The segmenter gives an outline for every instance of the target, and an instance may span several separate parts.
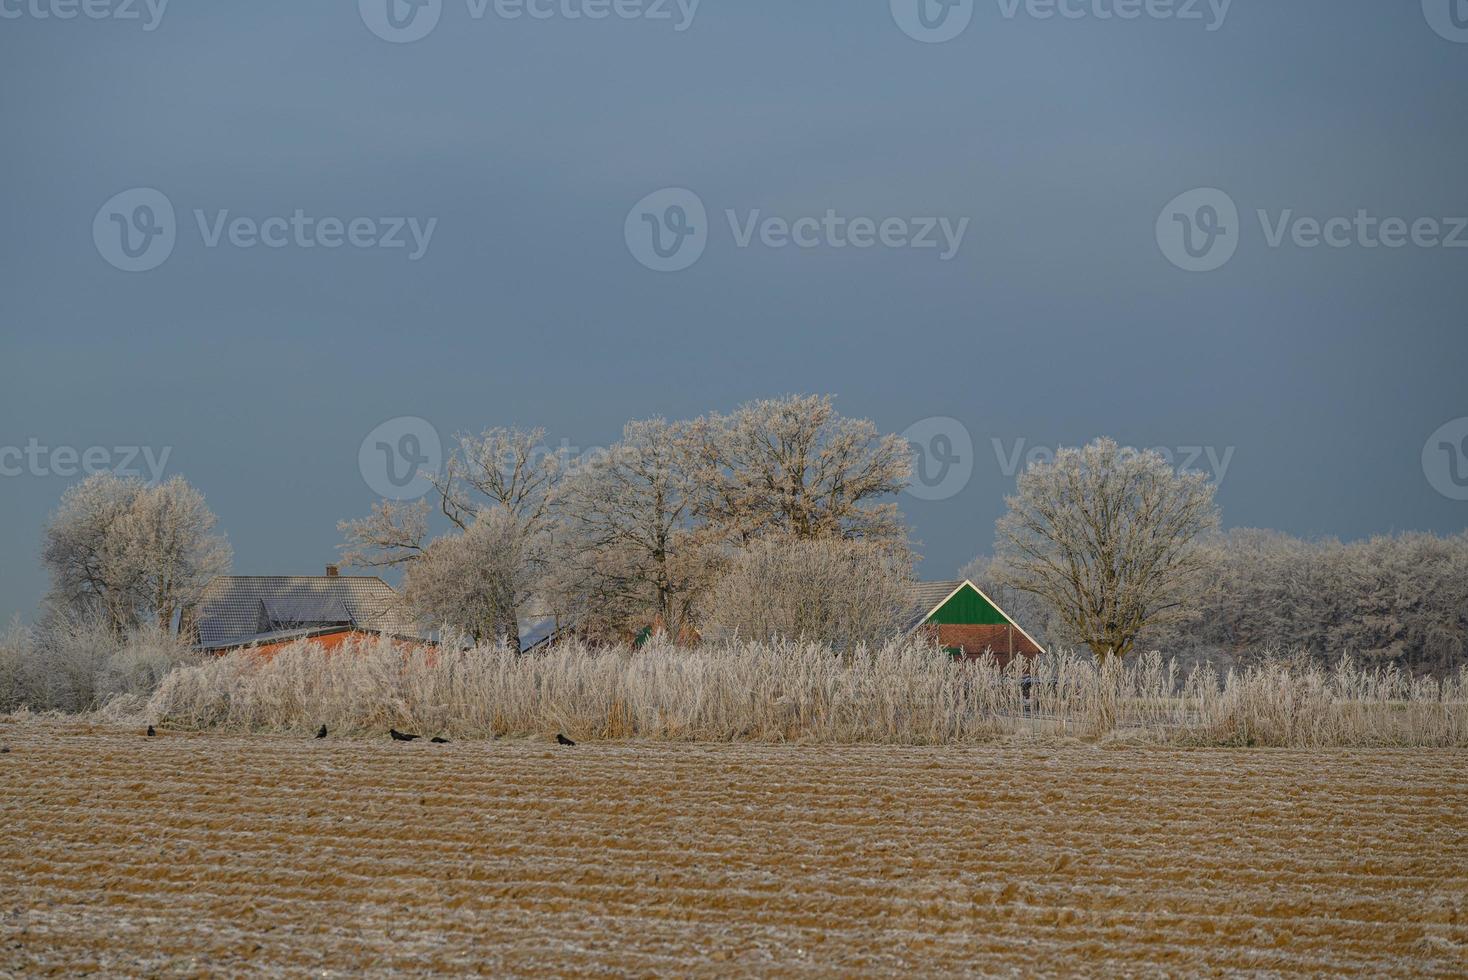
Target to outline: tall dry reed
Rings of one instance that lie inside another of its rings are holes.
[[[408,650],[389,642],[361,642],[330,652],[302,642],[267,660],[248,650],[177,670],[167,676],[147,707],[152,719],[177,728],[307,733],[322,724],[339,733],[381,733],[390,726],[463,738],[565,733],[589,739],[635,738],[720,741],[930,744],[973,742],[1014,735],[1130,738],[1177,744],[1296,746],[1468,746],[1468,668],[1444,681],[1412,678],[1393,669],[1367,670],[1344,660],[1331,670],[1268,664],[1219,676],[1204,666],[1185,675],[1158,654],[1106,666],[1066,653],[1001,668],[993,661],[952,662],[930,647],[901,643],[843,658],[814,645],[731,643],[689,651],[654,642],[639,650],[589,648],[575,643],[524,656],[501,647],[469,650]]]

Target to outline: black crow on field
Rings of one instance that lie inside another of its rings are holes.
[[[315,737],[317,739],[323,739],[327,737],[328,733],[327,727],[323,724],[319,729]]]
[[[435,736],[429,740],[433,744],[448,744],[450,740],[447,739],[440,736]]]
[[[146,732],[146,737],[155,737],[157,733],[153,725],[149,725]]]
[[[578,744],[561,733],[558,733],[556,737],[557,743],[563,746],[574,746]]]
[[[394,728],[390,730],[390,736],[395,741],[410,742],[419,738],[419,735],[400,732]]]

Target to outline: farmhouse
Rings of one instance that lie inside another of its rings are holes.
[[[399,593],[378,576],[340,576],[336,566],[328,565],[323,576],[218,576],[207,585],[197,602],[184,612],[182,631],[199,650],[220,654],[249,646],[268,654],[305,638],[323,648],[333,649],[353,638],[383,636],[420,644],[438,644],[436,634],[426,630],[405,608]],[[565,635],[555,619],[529,619],[521,624],[520,649],[526,652],[547,647]]]
[[[219,653],[251,645],[269,653],[300,639],[312,639],[325,648],[338,647],[352,637],[383,635],[423,642],[425,637],[401,605],[399,594],[378,576],[341,576],[335,566],[327,566],[325,576],[218,576],[206,586],[197,602],[185,611],[181,630],[201,650]]]
[[[910,634],[928,634],[955,657],[978,658],[986,652],[991,652],[1002,666],[1017,656],[1027,657],[1045,652],[1038,642],[974,584],[967,580],[949,581],[916,583],[912,589],[912,618],[907,626]]]

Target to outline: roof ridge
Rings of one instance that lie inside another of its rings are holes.
[[[211,581],[219,579],[272,579],[285,578],[335,580],[371,580],[384,581],[380,575],[333,575],[293,574],[238,574],[230,573],[215,576]]]

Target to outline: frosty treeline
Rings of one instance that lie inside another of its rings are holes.
[[[460,436],[441,474],[429,474],[436,489],[431,502],[380,502],[366,518],[342,522],[347,562],[368,567],[403,566],[405,599],[425,618],[478,642],[515,641],[518,623],[529,617],[552,616],[592,641],[616,641],[649,627],[676,638],[713,624],[734,633],[782,634],[839,645],[855,642],[851,626],[860,622],[863,640],[892,634],[906,609],[890,599],[911,576],[912,553],[895,497],[910,480],[910,446],[898,436],[881,434],[871,421],[840,416],[829,397],[797,396],[751,403],[729,414],[713,414],[685,422],[654,419],[630,422],[610,450],[571,463],[544,448],[544,432],[501,428]],[[448,533],[430,538],[430,519],[434,510],[451,525]],[[740,581],[758,585],[759,597],[732,585]]]
[[[1322,665],[1347,652],[1367,663],[1394,664],[1410,672],[1445,676],[1468,662],[1468,532],[1446,537],[1423,533],[1406,533],[1350,542],[1333,539],[1306,540],[1273,530],[1236,529],[1207,538],[1198,550],[1205,569],[1200,589],[1182,620],[1150,631],[1139,640],[1142,648],[1164,650],[1189,662],[1252,663],[1271,653],[1301,655]],[[1045,643],[1076,643],[1073,631],[1043,598],[1008,587],[1002,561],[981,556],[963,570]]]
[[[461,636],[473,647],[516,645],[522,622],[552,617],[590,646],[625,647],[635,639],[660,634],[671,644],[794,641],[846,654],[888,643],[910,619],[907,597],[916,556],[896,499],[911,477],[911,446],[867,420],[842,416],[829,397],[800,395],[762,401],[688,421],[631,421],[610,449],[571,461],[547,449],[542,431],[499,428],[458,436],[427,500],[377,503],[367,516],[341,522],[346,562],[363,567],[401,569],[404,602],[425,626]],[[1305,541],[1269,531],[1220,531],[1213,484],[1200,474],[1176,471],[1163,456],[1100,439],[1026,468],[997,525],[992,558],[978,559],[963,572],[1049,647],[1084,650],[1098,664],[1158,649],[1187,663],[1246,664],[1273,654],[1329,663],[1342,656],[1444,678],[1468,660],[1468,535],[1405,534],[1357,542]],[[212,576],[229,571],[230,550],[201,494],[178,476],[157,486],[101,473],[69,489],[44,530],[42,556],[53,584],[37,623],[0,641],[0,711],[22,704],[83,710],[118,692],[143,692],[166,670],[195,656],[180,640],[182,614]]]

